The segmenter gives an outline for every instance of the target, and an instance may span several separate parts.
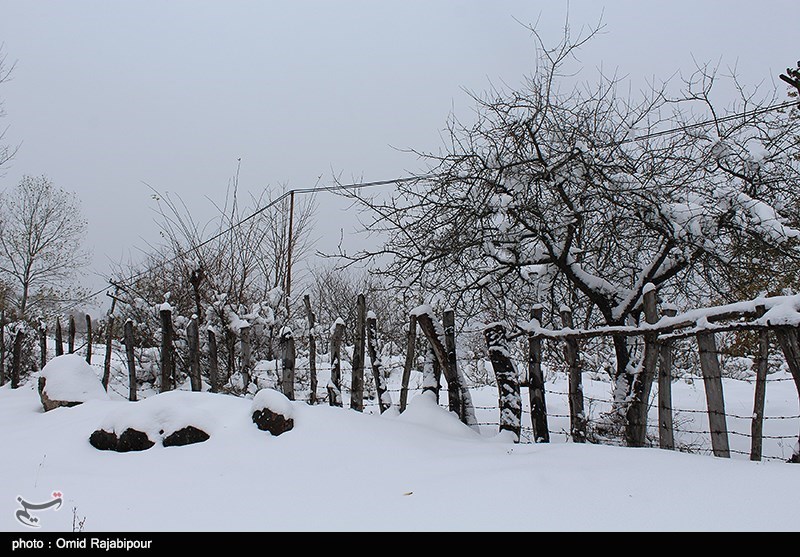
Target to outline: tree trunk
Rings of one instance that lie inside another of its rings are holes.
[[[68,351],[70,354],[74,353],[75,347],[76,326],[74,318],[74,315],[70,315],[68,325]]]
[[[646,443],[647,424],[649,400],[650,393],[656,369],[660,347],[657,334],[647,333],[644,337],[645,345],[641,370],[634,375],[631,391],[631,400],[626,411],[626,444],[630,447],[644,447]],[[655,286],[645,292],[643,296],[645,319],[648,324],[655,324],[658,320]]]
[[[137,401],[137,382],[135,369],[134,348],[133,321],[129,319],[124,323],[124,335],[127,361],[129,384],[129,401]]]
[[[317,394],[318,382],[316,366],[316,341],[315,334],[316,318],[311,306],[310,297],[307,293],[304,297],[304,303],[306,310],[309,334],[308,340],[309,344],[309,361],[310,389],[309,404],[313,405],[317,403]]]
[[[542,340],[534,334],[528,334],[528,386],[531,410],[531,419],[533,431],[534,441],[540,443],[550,443],[545,393],[545,384],[542,369]],[[543,307],[537,304],[532,311],[532,319],[540,327],[543,314]]]
[[[508,344],[505,327],[501,324],[495,324],[485,329],[484,333],[490,358],[497,381],[499,401],[500,417],[499,431],[510,431],[514,436],[514,442],[519,443],[521,432],[522,404],[518,375],[516,370],[509,356]]]
[[[400,412],[402,413],[407,407],[410,377],[415,356],[416,330],[416,316],[411,315],[407,337],[407,347],[406,358],[404,364],[400,395]]]
[[[377,348],[377,319],[372,313],[366,320],[367,348],[370,359],[376,390],[376,395],[378,400],[379,410],[381,414],[391,407],[391,399],[389,395],[386,383],[386,379],[383,374],[382,363]]]
[[[211,388],[211,392],[219,392],[219,380],[218,355],[216,335],[213,329],[209,328],[207,332],[208,336],[209,362],[209,377]]]
[[[568,367],[569,381],[570,434],[574,443],[586,443],[586,418],[584,408],[584,401],[578,343],[575,339],[566,339],[564,349],[566,362]],[[562,326],[566,328],[573,328],[572,312],[568,309],[562,308],[561,312]]]
[[[365,298],[363,294],[359,294],[357,301],[357,319],[356,334],[352,366],[351,389],[351,400],[350,405],[353,410],[363,412],[364,368],[365,348],[366,309],[365,302]]]
[[[85,317],[86,325],[86,359],[87,363],[91,365],[92,351],[92,321],[90,315],[86,313]]]
[[[331,370],[330,381],[327,386],[329,402],[329,406],[343,407],[343,402],[341,388],[341,344],[345,331],[345,323],[338,319],[334,326],[330,341],[330,362]]]
[[[189,355],[189,362],[191,389],[193,391],[202,391],[202,385],[200,367],[200,352],[199,329],[198,320],[194,315],[187,328],[187,339]]]
[[[162,334],[161,343],[161,379],[160,392],[165,392],[172,389],[173,366],[173,332],[171,314],[173,313],[168,309],[160,309],[161,330]]]

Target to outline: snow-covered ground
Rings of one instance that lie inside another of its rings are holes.
[[[256,428],[250,417],[252,399],[193,392],[211,439],[195,445],[165,448],[159,444],[143,452],[120,453],[95,450],[87,440],[95,429],[126,414],[163,410],[163,404],[130,403],[115,397],[43,413],[34,378],[20,389],[0,388],[0,443],[5,458],[0,459],[0,498],[8,507],[0,516],[0,531],[32,531],[16,520],[17,496],[29,502],[45,502],[57,491],[65,501],[61,508],[39,511],[41,530],[72,531],[74,521],[83,520],[86,531],[119,530],[150,531],[215,530],[229,531],[298,530],[800,530],[796,509],[800,483],[800,467],[778,462],[752,463],[742,456],[728,460],[697,454],[597,445],[577,445],[555,435],[552,444],[512,444],[488,424],[473,432],[427,396],[415,396],[404,415],[392,410],[383,416],[294,401],[294,429],[276,438]],[[748,415],[752,408],[752,384],[725,382],[728,412]],[[480,422],[497,422],[493,389],[486,387],[473,391]],[[701,382],[675,384],[675,399],[702,410],[704,402]],[[786,396],[785,406],[775,410],[783,395],[770,384],[767,411],[797,413],[797,397]],[[586,396],[607,395],[608,383],[586,381]],[[548,399],[550,414],[566,414],[555,394]],[[567,419],[552,417],[551,430],[566,429]],[[747,441],[731,437],[732,447],[747,450]],[[557,380],[548,385],[554,392],[567,390]],[[796,434],[796,420],[785,426],[789,435]]]

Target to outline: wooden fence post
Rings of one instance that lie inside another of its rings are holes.
[[[500,431],[510,431],[514,436],[514,442],[519,442],[521,433],[522,403],[517,372],[509,356],[509,352],[505,326],[498,323],[489,325],[484,331],[485,338],[490,358],[497,381],[500,415],[500,422],[499,427]]]
[[[124,325],[124,337],[126,352],[129,383],[129,401],[137,401],[137,382],[135,369],[134,348],[133,321],[129,318]]]
[[[172,312],[168,305],[164,304],[160,309],[161,331],[161,379],[160,392],[165,392],[172,389],[173,367],[173,332],[171,316]]]
[[[55,355],[60,356],[64,354],[63,337],[62,329],[59,316],[56,318],[55,333]]]
[[[5,369],[5,358],[6,354],[5,343],[5,310],[0,310],[0,386],[4,385],[6,380]]]
[[[341,391],[341,345],[345,330],[345,323],[340,317],[334,324],[332,329],[330,341],[330,357],[331,373],[330,380],[327,386],[329,406],[343,407],[343,401]]]
[[[295,343],[292,332],[288,327],[284,327],[279,334],[279,344],[281,352],[282,368],[281,384],[283,393],[289,400],[295,400],[294,390],[295,370]]]
[[[584,409],[584,402],[578,342],[576,339],[566,339],[564,352],[568,368],[569,378],[570,434],[574,443],[585,443],[587,421]],[[564,305],[559,309],[563,327],[569,329],[573,328],[573,319],[571,310]]]
[[[189,355],[189,372],[191,387],[191,391],[202,391],[202,386],[200,364],[200,352],[199,329],[198,319],[193,315],[187,328],[187,340]]]
[[[74,353],[75,346],[76,326],[75,322],[74,315],[70,315],[68,325],[68,353],[70,354]]]
[[[448,385],[448,402],[449,409],[457,414],[462,422],[471,427],[477,427],[477,423],[470,393],[466,381],[457,368],[453,369],[448,358],[445,343],[444,329],[441,324],[434,320],[431,309],[427,306],[421,306],[415,310],[417,322],[428,341],[430,346],[430,351],[434,354],[433,362],[438,364],[441,371],[444,375]],[[438,374],[434,365],[433,372],[437,375],[436,379],[438,383]]]
[[[672,405],[672,382],[673,340],[661,341],[659,349],[658,401],[659,431],[659,447],[666,450],[675,450],[674,437],[673,412]],[[667,317],[673,317],[678,313],[674,307],[665,307],[662,314]]]
[[[540,337],[533,333],[528,333],[528,387],[531,410],[531,418],[534,442],[541,443],[549,443],[550,440],[546,404],[544,375],[542,369],[542,342]],[[541,326],[543,314],[543,306],[537,304],[532,309],[532,321],[536,322],[536,326]]]
[[[432,392],[438,405],[439,402],[441,383],[441,367],[434,350],[432,343],[428,342],[428,348],[426,352],[423,364],[423,371],[422,392]]]
[[[40,319],[39,324],[38,333],[39,337],[40,353],[40,369],[44,368],[47,362],[47,329],[45,321]]]
[[[754,407],[751,425],[751,443],[750,460],[759,462],[762,458],[763,440],[763,425],[765,402],[767,376],[769,364],[768,360],[769,356],[769,335],[768,330],[760,330],[758,333],[758,352],[755,362],[756,377],[754,399]],[[766,309],[763,305],[756,308],[759,318],[766,313]]]
[[[315,335],[316,317],[311,306],[310,295],[306,294],[303,299],[305,307],[309,333],[309,361],[310,389],[309,404],[313,405],[317,403],[317,394],[318,382],[316,364],[316,340]]]
[[[25,337],[25,333],[22,327],[20,325],[15,335],[13,347],[12,362],[11,384],[11,388],[14,389],[18,388],[21,374],[21,359],[22,347]]]
[[[108,385],[110,380],[111,364],[112,354],[113,330],[115,319],[113,312],[108,314],[105,348],[103,375],[102,382],[104,389],[108,390]]]
[[[407,349],[402,378],[400,396],[400,412],[402,413],[407,408],[409,382],[415,356],[416,330],[416,316],[412,314],[410,318],[409,328],[407,336]]]
[[[798,330],[794,327],[780,327],[774,329],[778,340],[792,376],[800,398],[800,342],[798,339]],[[797,450],[788,462],[795,463],[800,463],[800,437],[798,437]]]
[[[247,392],[250,381],[251,351],[250,333],[251,329],[250,325],[249,324],[241,326],[239,335],[240,339],[240,347],[241,351],[240,358],[240,370],[244,387],[244,392]]]
[[[211,392],[219,392],[219,379],[218,356],[216,333],[212,327],[208,327],[207,331],[209,358],[209,376]]]
[[[352,365],[351,388],[351,400],[350,405],[353,410],[363,412],[364,367],[365,353],[366,304],[364,294],[359,294],[357,302],[357,316],[356,335]]]
[[[383,413],[391,407],[391,399],[387,390],[386,379],[383,374],[383,369],[381,359],[377,349],[377,318],[373,312],[369,312],[366,322],[367,350],[369,354],[376,391],[380,413]]]
[[[88,314],[85,315],[86,329],[86,362],[91,365],[92,351],[92,323],[91,316]]]
[[[708,416],[711,433],[712,448],[714,455],[718,457],[729,458],[730,454],[725,411],[722,381],[714,333],[701,332],[696,335],[708,409]]]
[[[649,397],[658,361],[659,351],[658,335],[653,333],[645,333],[644,338],[645,345],[641,370],[635,375],[631,391],[632,399],[628,406],[626,414],[626,444],[630,447],[642,447],[646,445],[647,422],[649,401]],[[648,283],[643,290],[643,300],[645,319],[647,324],[655,324],[658,320],[655,285]]]

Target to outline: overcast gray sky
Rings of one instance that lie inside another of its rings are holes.
[[[89,247],[94,251],[94,271],[105,273],[109,260],[119,260],[154,238],[151,192],[145,184],[183,197],[201,222],[214,213],[205,197],[220,200],[241,156],[240,187],[248,193],[272,186],[305,187],[329,183],[332,170],[344,178],[389,179],[422,169],[419,160],[392,147],[436,150],[448,113],[466,114],[471,106],[463,89],[482,91],[492,82],[516,86],[531,69],[535,51],[528,31],[515,20],[537,24],[545,39],[556,40],[567,11],[567,2],[550,0],[254,1],[216,1],[0,0],[0,39],[10,60],[18,61],[11,81],[0,88],[7,115],[0,125],[9,127],[7,139],[22,146],[0,183],[0,190],[14,186],[23,174],[46,174],[59,186],[78,194],[89,221]],[[570,22],[574,29],[603,20],[606,30],[583,51],[586,68],[618,69],[639,84],[648,76],[666,77],[699,61],[720,61],[723,68],[735,65],[745,84],[770,83],[800,56],[797,40],[800,21],[796,1],[674,0],[669,2],[633,0],[570,1]],[[321,249],[332,249],[339,226],[351,231],[356,221],[343,202],[322,195],[317,232]]]

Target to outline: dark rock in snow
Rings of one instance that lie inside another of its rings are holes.
[[[117,450],[118,438],[115,433],[99,429],[92,433],[89,439],[90,444],[98,450]]]
[[[155,443],[149,439],[146,433],[131,428],[127,428],[120,436],[115,450],[118,452],[141,451],[151,448]]]
[[[163,440],[163,446],[165,447],[186,445],[203,442],[209,439],[210,437],[206,432],[193,426],[189,425],[174,432],[165,438]]]
[[[260,430],[269,432],[276,436],[286,432],[293,428],[294,422],[292,418],[288,418],[267,408],[254,411],[252,415],[252,420]]]

